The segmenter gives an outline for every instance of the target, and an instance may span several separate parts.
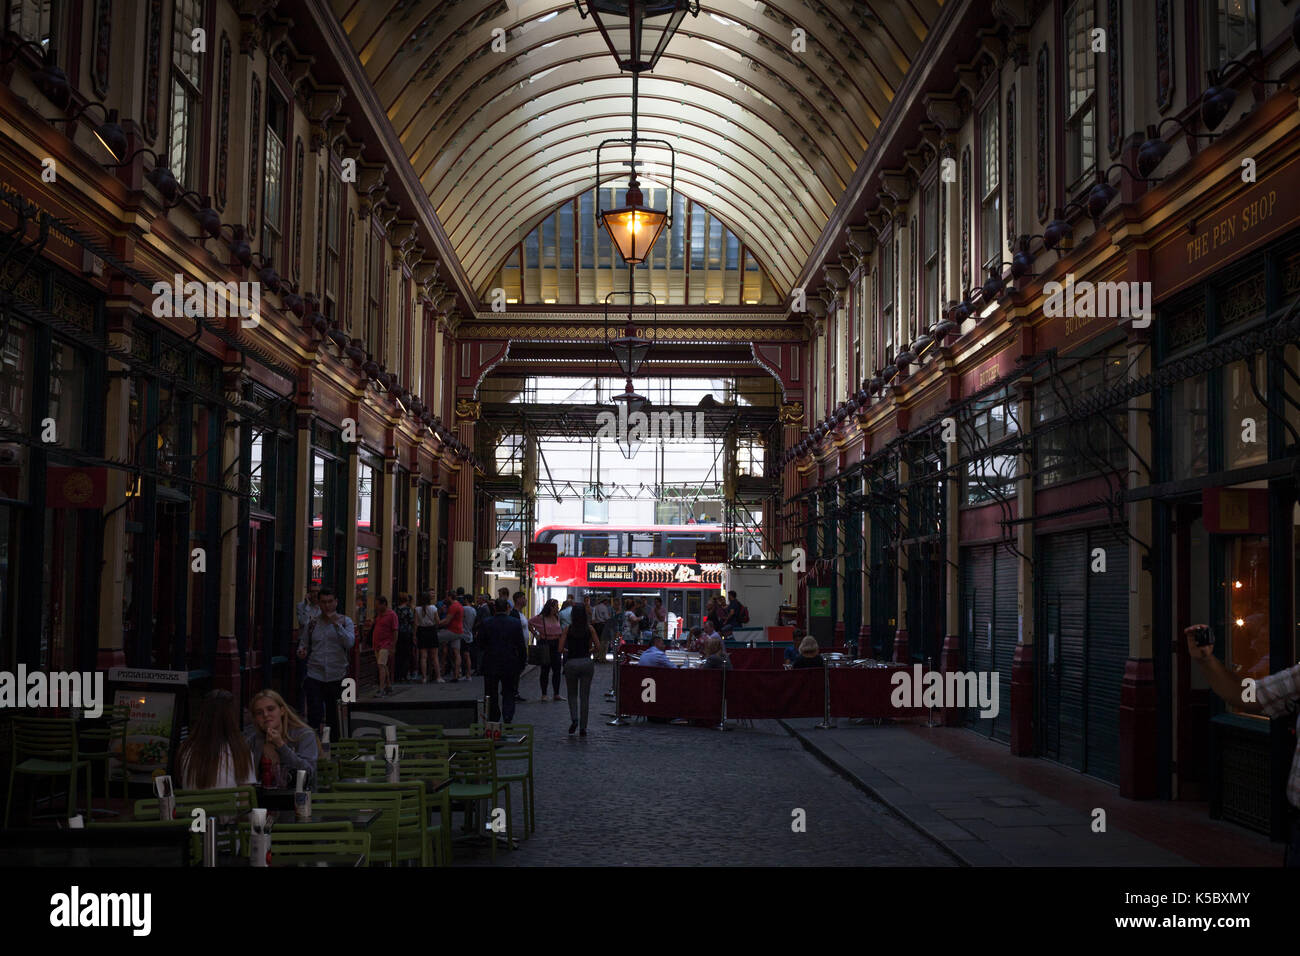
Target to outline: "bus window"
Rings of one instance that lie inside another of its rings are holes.
[[[626,554],[631,557],[653,557],[658,556],[660,549],[660,535],[646,532],[632,532],[628,534],[629,544]]]
[[[581,557],[611,557],[618,556],[618,545],[610,546],[614,536],[607,533],[582,533],[581,538]]]
[[[667,557],[674,558],[694,558],[696,542],[703,539],[700,535],[687,536],[667,535]]]

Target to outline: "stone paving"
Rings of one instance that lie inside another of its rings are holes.
[[[568,703],[539,701],[535,672],[531,668],[521,683],[527,702],[517,705],[516,722],[535,725],[538,830],[514,852],[498,851],[496,866],[725,866],[936,866],[956,865],[953,857],[821,763],[774,720],[724,733],[708,728],[640,723],[610,728],[603,691],[609,684],[609,670],[601,667],[594,682],[589,737],[568,736]],[[456,864],[490,864],[487,850],[457,847]],[[517,837],[523,831],[517,784],[512,792]],[[792,832],[793,810],[805,812],[806,832]]]

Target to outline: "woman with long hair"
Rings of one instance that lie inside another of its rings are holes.
[[[252,696],[249,707],[254,723],[245,733],[248,750],[257,769],[258,778],[265,787],[294,787],[297,770],[307,770],[307,788],[313,788],[319,749],[316,734],[275,690],[265,689]]]
[[[178,749],[176,766],[182,789],[222,789],[254,783],[252,756],[239,728],[239,718],[235,699],[228,690],[214,690],[205,697],[197,720]]]
[[[420,594],[419,603],[414,612],[416,640],[419,652],[419,669],[423,683],[429,683],[429,662],[431,658],[436,681],[442,684],[441,669],[438,654],[437,622],[440,616],[433,602],[433,594],[429,591],[425,591]]]
[[[565,656],[564,667],[571,721],[568,732],[571,736],[580,727],[582,737],[587,735],[590,690],[594,675],[595,657],[604,653],[597,632],[590,622],[585,605],[574,605],[569,624],[562,633],[557,647],[558,653]]]
[[[547,701],[548,676],[552,679],[555,702],[564,700],[559,695],[561,668],[559,642],[563,632],[563,625],[559,616],[559,602],[552,597],[543,607],[541,612],[528,621],[530,630],[538,639],[543,648],[544,660],[539,669],[541,693],[541,701]]]

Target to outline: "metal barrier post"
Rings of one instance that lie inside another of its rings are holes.
[[[730,729],[727,725],[726,690],[726,679],[727,669],[724,663],[722,670],[722,686],[721,715],[720,722],[715,729],[721,731],[726,731]]]
[[[823,722],[815,726],[815,729],[830,729],[836,725],[831,722],[830,709],[829,666],[824,666],[823,670],[824,674],[824,715]]]
[[[935,725],[933,718],[933,705],[931,704],[928,708],[927,726],[932,729]],[[932,658],[927,655],[926,662],[926,670],[927,674],[931,670],[932,664]]]
[[[621,652],[621,647],[615,650],[613,671],[614,675],[614,690],[615,694],[614,719],[607,722],[607,726],[625,726],[628,722],[623,719],[621,708],[621,684],[619,678],[619,672]]]

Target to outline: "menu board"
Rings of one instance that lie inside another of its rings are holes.
[[[167,768],[170,764],[175,725],[176,693],[169,691],[118,689],[114,696],[114,704],[131,706],[125,741],[125,770],[131,783],[148,783],[156,770]],[[121,780],[123,772],[121,741],[112,741],[112,752],[117,755],[109,764],[111,778]]]

